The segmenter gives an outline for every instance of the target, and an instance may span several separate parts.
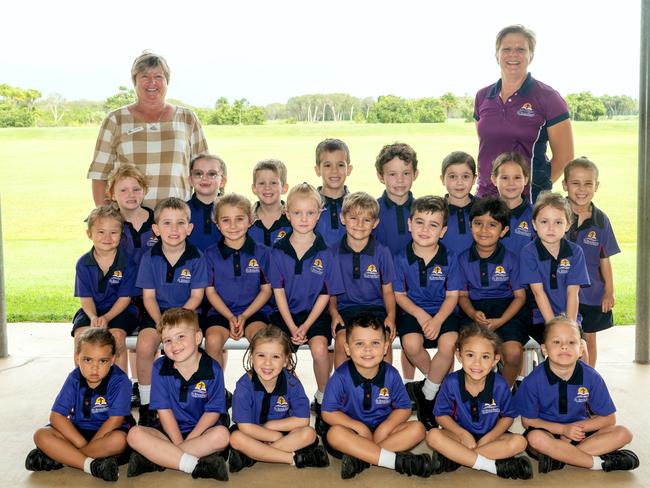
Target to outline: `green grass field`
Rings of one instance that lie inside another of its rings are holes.
[[[79,302],[73,297],[74,265],[79,256],[91,247],[85,235],[83,221],[92,207],[90,183],[85,176],[93,151],[98,128],[44,128],[40,129],[0,129],[0,202],[2,210],[5,274],[7,297],[7,316],[9,321],[69,321]],[[374,159],[382,145],[396,141],[408,142],[418,153],[420,175],[414,186],[415,195],[445,193],[438,176],[442,157],[453,150],[464,150],[476,155],[478,144],[473,124],[453,121],[445,124],[381,125],[359,124],[268,125],[262,126],[212,126],[205,129],[211,151],[222,156],[228,164],[228,190],[250,195],[251,169],[256,160],[272,157],[282,159],[289,167],[289,184],[305,181],[319,183],[313,171],[314,147],[324,137],[338,137],[349,143],[354,169],[347,183],[350,190],[363,190],[378,196],[383,190],[374,173]],[[574,123],[576,154],[589,156],[600,166],[601,187],[596,196],[596,204],[609,214],[623,252],[613,258],[617,302],[615,314],[617,324],[634,324],[636,237],[637,146],[638,124],[634,121],[606,121],[595,123]]]

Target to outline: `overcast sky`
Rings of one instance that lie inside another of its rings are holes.
[[[309,93],[346,92],[361,97],[394,94],[406,97],[438,96],[447,91],[473,95],[480,88],[495,81],[500,75],[494,56],[494,38],[500,27],[519,22],[536,31],[538,42],[534,60],[529,69],[535,77],[565,94],[588,90],[595,94],[626,94],[638,99],[640,7],[639,0],[612,2],[608,0],[483,1],[455,0],[450,2],[401,0],[199,1],[57,1],[20,0],[3,4],[0,34],[0,82],[40,90],[44,96],[56,92],[70,100],[85,98],[99,101],[116,92],[119,85],[131,86],[130,63],[144,49],[152,49],[166,57],[173,72],[168,96],[199,106],[212,106],[220,95],[231,99],[244,97],[256,105],[285,101],[292,96]]]

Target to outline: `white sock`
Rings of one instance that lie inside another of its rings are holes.
[[[496,465],[496,461],[488,459],[479,454],[477,454],[476,460],[472,468],[476,470],[481,470],[489,472],[496,475],[497,474]]]
[[[413,378],[403,378],[403,382],[405,385],[412,382],[415,382],[415,379]]]
[[[317,390],[314,396],[315,400],[319,403],[322,404],[323,398],[323,392]]]
[[[88,474],[92,474],[90,468],[91,463],[95,460],[93,459],[95,458],[87,457],[84,462],[83,471]]]
[[[589,469],[594,470],[600,470],[604,469],[602,467],[603,461],[601,457],[597,456],[593,456],[593,464],[591,468]]]
[[[150,402],[150,395],[151,385],[147,385],[139,384],[138,387],[140,395],[141,406],[142,405],[148,405]]]
[[[430,401],[434,400],[436,394],[440,387],[440,384],[436,384],[427,378],[426,378],[423,385],[422,389],[425,399]]]
[[[181,457],[179,463],[179,470],[186,473],[191,474],[196,466],[198,462],[198,458],[194,456],[187,453],[184,453]]]
[[[380,451],[379,461],[378,462],[378,466],[383,467],[390,469],[395,469],[396,453],[382,448]]]

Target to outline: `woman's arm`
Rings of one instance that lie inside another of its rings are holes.
[[[567,119],[552,126],[547,129],[549,144],[552,152],[551,167],[551,181],[554,183],[562,176],[564,168],[570,160],[574,159],[574,148],[572,128],[570,119]]]

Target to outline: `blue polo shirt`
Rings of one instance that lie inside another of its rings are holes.
[[[105,276],[97,263],[93,254],[93,249],[81,257],[76,263],[75,288],[75,297],[87,297],[92,298],[99,315],[107,313],[120,297],[132,297],[141,295],[141,290],[136,288],[137,266],[122,248],[118,247],[114,260]],[[131,313],[137,314],[136,306],[130,305],[127,310]]]
[[[470,301],[489,299],[514,298],[514,291],[523,288],[519,281],[519,257],[506,249],[499,241],[495,250],[488,258],[481,258],[474,245],[460,254],[458,261],[465,287],[468,292]]]
[[[154,221],[154,212],[150,209],[146,207],[141,207],[148,212],[148,218],[137,231],[130,222],[124,222],[120,245],[133,260],[138,265],[141,258],[151,247],[157,243],[159,239],[154,234],[152,228]]]
[[[510,210],[510,223],[508,232],[501,240],[502,244],[511,252],[518,256],[523,247],[532,241],[536,236],[532,222],[532,208],[526,196],[522,196],[523,200],[521,204],[515,208]]]
[[[312,246],[299,260],[290,241],[290,232],[286,237],[276,243],[272,250],[269,269],[269,280],[273,289],[285,289],[290,312],[294,314],[311,310],[319,295],[337,295],[343,292],[344,288],[339,274],[336,270],[336,263],[333,253],[326,245],[322,237],[318,233]]]
[[[523,381],[515,394],[515,407],[518,414],[525,418],[534,419],[539,418],[546,421],[563,424],[589,419],[592,415],[605,416],[615,413],[616,409],[604,381],[597,371],[578,359],[572,376],[566,381],[554,375],[547,360],[538,366]]]
[[[143,289],[156,289],[156,299],[161,310],[165,310],[169,308],[183,306],[189,298],[192,290],[203,288],[209,285],[209,281],[205,259],[201,252],[190,243],[186,242],[186,248],[176,264],[172,266],[164,255],[162,248],[162,242],[159,242],[146,254],[142,258],[137,275],[136,286]]]
[[[266,271],[268,267],[268,257],[269,251],[265,246],[255,243],[251,237],[247,236],[242,248],[236,250],[227,246],[222,238],[218,244],[209,247],[205,252],[205,256],[210,284],[231,312],[237,317],[244,312],[255,299],[260,292],[261,285],[267,284]],[[212,306],[209,310],[208,315],[214,315],[218,313]]]
[[[600,260],[621,252],[619,247],[610,222],[606,214],[592,204],[592,216],[584,221],[582,225],[578,226],[576,217],[566,236],[570,241],[575,243],[583,250],[591,286],[580,290],[579,300],[581,304],[596,306],[601,304],[604,293],[604,283],[600,271]]]
[[[200,201],[194,192],[191,199],[186,202],[190,208],[191,214],[191,222],[194,226],[192,231],[187,240],[203,252],[210,246],[220,241],[222,237],[222,235],[213,221],[212,217],[214,206],[214,202],[206,204]]]
[[[271,226],[270,228],[266,228],[260,219],[255,220],[248,230],[248,235],[257,243],[269,247],[273,246],[273,244],[287,235],[287,234],[292,228],[287,216],[283,213]],[[259,202],[257,202],[254,214],[259,206]]]
[[[340,215],[343,201],[348,192],[347,186],[345,187],[343,196],[336,199],[325,196],[321,193],[321,197],[324,203],[320,216],[315,229],[316,232],[321,235],[328,247],[338,243],[346,233],[345,227],[340,220]],[[318,187],[319,193],[323,187]]]
[[[234,423],[246,423],[262,425],[271,420],[285,419],[291,417],[310,418],[310,410],[309,401],[299,380],[284,368],[277,378],[275,387],[272,392],[267,392],[254,370],[250,374],[246,373],[237,381],[232,401],[232,417]]]
[[[411,409],[411,403],[399,373],[394,367],[384,361],[380,362],[379,370],[375,377],[368,379],[363,377],[357,370],[352,361],[348,360],[336,369],[328,381],[323,398],[322,407],[322,412],[334,412],[339,411],[364,424],[373,430],[384,421],[396,409]]]
[[[446,296],[447,291],[463,290],[463,286],[455,255],[447,250],[444,244],[440,243],[436,254],[429,263],[425,263],[423,259],[416,255],[411,241],[406,247],[404,251],[395,257],[395,264],[396,278],[393,284],[393,288],[396,293],[405,293],[410,300],[428,313],[433,315],[438,312]]]
[[[567,105],[558,92],[549,86],[534,79],[529,73],[521,87],[504,103],[499,95],[502,84],[501,80],[478,91],[475,100],[474,112],[479,140],[478,162],[479,174],[477,195],[481,196],[496,195],[497,191],[491,181],[492,163],[499,154],[512,151],[519,152],[531,166],[532,198],[533,203],[541,190],[551,190],[552,184],[550,178],[551,165],[546,153],[548,142],[548,128],[569,118],[569,113]],[[527,186],[525,193],[530,195],[530,190]]]
[[[69,418],[76,428],[95,431],[99,430],[109,417],[122,416],[127,417],[131,412],[131,382],[127,375],[118,367],[113,365],[104,379],[94,389],[89,387],[87,381],[82,375],[78,367],[69,374],[53,405],[51,410]]]
[[[222,370],[218,363],[200,349],[201,355],[198,370],[186,381],[174,366],[174,362],[165,356],[159,358],[153,363],[150,408],[157,410],[171,410],[182,434],[192,431],[204,413],[209,412],[226,413],[226,405],[224,379]]]
[[[393,256],[402,251],[411,239],[411,235],[408,230],[408,225],[407,221],[410,215],[410,211],[414,198],[409,190],[408,199],[403,205],[398,205],[389,198],[385,190],[383,194],[378,200],[380,209],[379,214],[379,223],[375,231],[377,240],[383,245],[388,247]]]
[[[371,237],[365,247],[360,252],[356,252],[350,248],[347,242],[347,237],[343,237],[338,245],[334,246],[331,250],[335,253],[337,268],[337,273],[341,278],[345,292],[337,297],[337,306],[339,310],[361,305],[384,307],[383,292],[383,285],[391,284],[395,279],[395,271],[390,250]]]
[[[465,385],[465,372],[461,369],[447,375],[441,386],[435,402],[434,411],[434,416],[449,416],[460,426],[472,434],[483,435],[491,431],[501,417],[513,418],[517,417],[511,390],[501,375],[491,372],[486,376],[484,389],[475,397],[468,392]]]
[[[465,207],[458,207],[454,205],[448,204],[449,212],[447,227],[447,232],[440,240],[448,249],[457,254],[470,247],[474,241],[471,232],[471,223],[469,217],[471,208],[475,201],[475,197],[469,194],[470,201]],[[445,200],[448,200],[448,196],[445,196]]]
[[[562,239],[557,259],[552,256],[544,246],[540,239],[536,239],[522,249],[520,257],[520,284],[542,283],[555,315],[566,312],[567,294],[568,285],[590,286],[590,282],[586,267],[584,255],[580,247],[566,239]],[[544,323],[544,319],[538,309],[534,309],[533,324]],[[578,313],[578,324],[582,321]]]

